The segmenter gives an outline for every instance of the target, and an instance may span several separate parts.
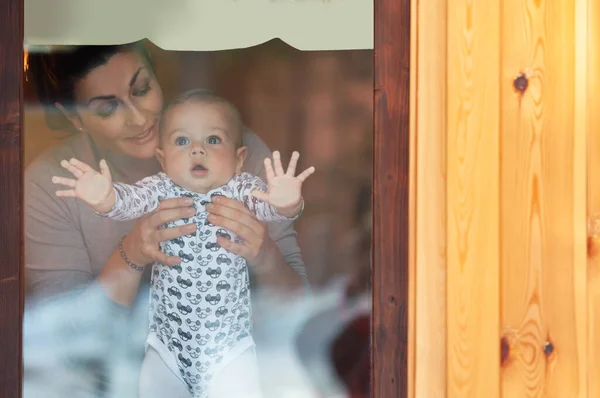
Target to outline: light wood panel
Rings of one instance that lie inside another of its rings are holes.
[[[576,338],[577,350],[576,354],[578,383],[577,387],[572,396],[576,398],[585,398],[589,397],[587,390],[588,376],[587,368],[588,354],[587,327],[588,323],[587,302],[587,169],[587,114],[588,100],[587,75],[588,71],[587,22],[588,0],[575,0],[575,32],[574,105],[573,158],[573,188],[572,195],[573,199],[574,267],[574,299],[576,323]]]
[[[588,143],[587,147],[588,183],[587,209],[589,216],[596,219],[600,219],[600,3],[596,0],[587,0],[587,39],[586,43],[588,68],[585,85],[587,89],[587,110]],[[588,318],[588,357],[587,366],[588,398],[600,397],[600,237],[590,241],[590,249],[587,272]]]
[[[500,0],[473,1],[473,0],[454,1],[448,8],[447,43],[447,244],[447,397],[495,398],[499,396],[499,312],[499,108],[499,22]]]
[[[574,127],[575,6],[573,0],[534,1],[504,0],[502,12],[502,74],[500,83],[502,95],[501,130],[501,258],[502,280],[501,317],[503,350],[502,361],[502,397],[577,397],[583,392],[580,377],[582,358],[577,341],[585,327],[584,305],[578,302],[578,289],[585,288],[576,284],[576,263],[586,248],[577,243],[575,231],[585,226],[585,219],[575,210],[575,205],[582,206],[585,200],[585,189],[580,176],[576,177],[573,171],[586,172],[577,163],[585,159],[585,146],[575,140]],[[521,95],[512,88],[513,77],[524,68],[531,69],[528,89]],[[553,351],[544,352],[546,342],[552,343]]]
[[[600,217],[600,3],[589,0],[505,0],[501,2],[466,1],[459,4],[440,0],[413,1],[417,9],[416,91],[413,95],[413,150],[416,155],[414,222],[414,276],[411,296],[414,300],[414,397],[424,397],[599,397],[600,392],[600,235],[586,244],[586,216]],[[530,83],[524,94],[517,93],[512,86],[513,78],[526,67]],[[447,271],[447,311],[439,297],[444,295],[444,267]],[[437,155],[438,148],[447,149],[447,177],[444,173],[445,158]],[[440,83],[448,66],[447,87]],[[447,254],[440,242],[447,241]],[[546,342],[553,344],[545,354]]]
[[[413,15],[417,22],[413,39],[419,47],[414,53],[416,76],[415,89],[417,93],[413,101],[415,166],[410,168],[415,172],[416,205],[412,213],[417,215],[414,233],[415,260],[418,265],[415,269],[415,285],[416,314],[412,324],[415,328],[415,350],[414,393],[411,397],[446,397],[446,186],[446,15],[447,0],[418,1],[419,8],[414,7]]]

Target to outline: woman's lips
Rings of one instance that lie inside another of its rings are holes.
[[[156,135],[156,122],[155,124],[143,133],[134,137],[128,139],[139,145],[142,145],[147,143],[153,140]]]

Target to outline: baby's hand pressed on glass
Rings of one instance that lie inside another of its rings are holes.
[[[268,188],[266,193],[256,190],[251,193],[257,198],[272,205],[281,215],[292,218],[299,214],[302,208],[302,204],[303,200],[301,190],[303,182],[316,171],[314,167],[310,167],[295,177],[296,167],[299,157],[299,152],[293,152],[287,171],[284,173],[279,152],[275,151],[273,154],[273,165],[270,158],[266,158],[264,162]]]
[[[111,210],[114,205],[116,198],[112,183],[111,175],[107,164],[105,160],[100,160],[100,172],[92,169],[89,165],[73,158],[69,161],[63,160],[60,164],[73,175],[75,179],[66,178],[55,176],[51,179],[54,183],[66,186],[73,189],[61,190],[56,192],[56,196],[67,197],[74,197],[82,200],[91,206],[98,212],[107,212]]]

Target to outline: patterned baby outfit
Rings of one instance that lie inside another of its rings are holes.
[[[205,207],[214,196],[220,195],[241,201],[261,221],[286,221],[291,219],[280,215],[274,207],[252,196],[251,191],[256,190],[266,191],[267,187],[259,178],[247,173],[236,175],[225,185],[202,194],[189,191],[174,183],[165,173],[161,172],[131,185],[115,183],[116,203],[108,213],[98,213],[116,220],[135,219],[156,209],[160,201],[169,198],[186,196],[193,198],[196,215],[190,218],[168,223],[165,227],[178,226],[192,222],[198,226],[194,233],[161,244],[161,249],[168,255],[179,256],[183,261],[175,267],[158,264],[153,265],[150,293],[150,327],[147,345],[155,349],[175,374],[179,374],[194,397],[205,398],[210,381],[225,366],[254,345],[252,335],[251,304],[249,290],[249,275],[245,259],[222,248],[215,240],[220,236],[240,243],[240,238],[231,232],[208,223]]]

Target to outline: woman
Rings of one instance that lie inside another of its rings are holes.
[[[51,176],[64,174],[59,161],[75,157],[93,166],[105,158],[115,181],[131,183],[160,170],[153,153],[158,143],[157,130],[158,119],[163,103],[163,95],[145,48],[140,43],[120,46],[83,46],[69,52],[30,56],[28,76],[47,112],[47,121],[51,128],[74,128],[74,135],[37,158],[25,171],[25,245],[26,283],[30,298],[40,300],[75,289],[100,289],[116,312],[125,312],[134,302],[145,273],[139,270],[156,261],[176,266],[181,260],[177,257],[170,257],[159,251],[159,242],[176,238],[196,230],[194,225],[170,229],[160,228],[165,222],[185,218],[193,211],[183,198],[164,200],[156,212],[133,222],[115,222],[98,216],[77,201],[57,198]],[[255,282],[260,288],[281,290],[288,292],[301,290],[306,282],[304,267],[292,223],[278,223],[265,227],[239,202],[225,198],[217,198],[209,219],[212,223],[232,231],[244,239],[242,244],[220,239],[219,243],[229,250],[246,258]],[[245,132],[243,139],[249,151],[244,170],[264,178],[263,159],[272,155],[265,144],[251,132]],[[122,251],[117,246],[123,236]]]

